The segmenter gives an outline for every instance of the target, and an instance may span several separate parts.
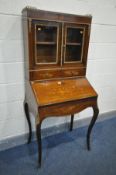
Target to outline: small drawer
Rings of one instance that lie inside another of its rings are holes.
[[[79,76],[84,76],[86,71],[85,72],[85,68],[81,68],[79,69],[71,69],[63,70],[62,73],[64,77],[68,77]]]
[[[36,70],[38,71],[30,71],[30,79],[31,81],[38,80],[42,80],[56,78],[60,78],[61,76],[61,71],[59,70],[38,70],[40,71]]]
[[[54,70],[42,70],[30,71],[30,79],[31,81],[38,80],[52,79],[55,78],[71,77],[80,76],[84,76],[86,71],[86,70],[85,68],[82,68],[78,69],[64,69],[60,70],[62,69],[56,70],[58,69]]]
[[[53,78],[53,74],[50,72],[43,72],[41,73],[40,71],[39,76],[40,78],[45,79],[49,78]]]

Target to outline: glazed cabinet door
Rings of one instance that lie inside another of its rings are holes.
[[[70,24],[66,23],[68,24],[64,24],[63,31],[63,60],[62,58],[63,62],[63,65],[69,65],[67,64],[74,65],[81,65],[83,66],[85,62],[84,61],[86,57],[87,53],[86,54],[87,50],[86,44],[87,46],[87,40],[86,40],[88,36],[88,26],[81,24]]]
[[[60,23],[56,22],[45,21],[37,20],[33,20],[32,23],[32,34],[34,45],[34,52],[33,58],[34,56],[35,66],[38,67],[45,67],[49,65],[50,66],[56,66],[60,65],[60,57],[61,51],[60,46],[61,38],[60,40],[61,34],[61,30]]]

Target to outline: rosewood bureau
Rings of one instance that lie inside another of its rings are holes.
[[[31,140],[32,130],[30,118],[30,113],[34,113],[35,119],[36,131],[38,147],[38,163],[41,167],[42,153],[41,126],[42,123],[45,118],[54,116],[57,117],[71,115],[70,128],[70,132],[73,128],[74,114],[80,112],[85,109],[89,107],[93,108],[93,116],[89,125],[87,133],[87,147],[90,151],[90,135],[95,122],[98,116],[99,110],[97,104],[97,99],[98,95],[87,79],[86,76],[87,61],[87,57],[89,42],[91,22],[92,16],[82,16],[67,14],[45,11],[34,8],[27,7],[22,10],[23,16],[24,45],[25,57],[25,97],[24,106],[25,112],[29,126],[29,133],[28,144]]]

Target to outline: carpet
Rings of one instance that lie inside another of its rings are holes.
[[[43,152],[42,167],[38,169],[37,166],[37,145],[35,141],[30,144],[21,145],[14,148],[3,151],[0,152],[0,175],[116,175],[116,117],[103,121],[95,124],[95,125],[92,131],[91,140],[91,151],[88,151],[86,147],[86,138],[87,126],[75,129],[71,132],[67,131],[62,133],[47,137],[42,139]]]

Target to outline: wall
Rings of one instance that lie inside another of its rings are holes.
[[[87,76],[90,81],[95,88],[99,95],[99,101],[100,113],[116,110],[116,83],[115,79],[116,75],[116,14],[116,0],[76,0],[63,0],[65,1],[57,0],[32,0],[34,1],[28,0],[0,0],[0,140],[16,136],[27,132],[27,125],[23,109],[24,91],[24,62],[23,45],[23,41],[21,19],[21,11],[26,5],[34,6],[40,9],[77,14],[83,15],[84,14],[91,14],[93,17],[89,50],[88,59],[88,63]],[[51,119],[47,120],[43,123],[43,127],[45,127],[62,122],[65,122],[69,119],[65,118],[59,118],[55,119]],[[92,116],[92,109],[88,109],[78,115],[79,118]]]

